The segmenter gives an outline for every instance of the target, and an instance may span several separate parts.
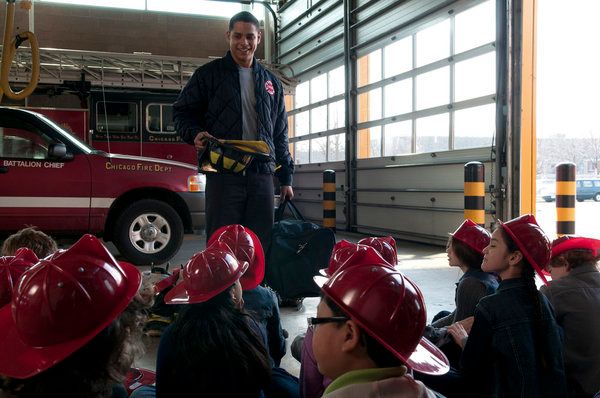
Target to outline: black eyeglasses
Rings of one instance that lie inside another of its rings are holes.
[[[309,328],[314,329],[315,326],[319,324],[337,322],[344,322],[350,319],[347,317],[339,316],[335,316],[337,317],[308,317],[307,320]]]

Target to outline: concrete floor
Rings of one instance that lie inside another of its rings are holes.
[[[399,263],[398,269],[402,271],[420,287],[426,300],[428,321],[438,312],[445,309],[452,310],[454,305],[454,295],[455,283],[461,275],[459,270],[448,266],[446,254],[444,248],[401,241],[397,242]],[[281,366],[292,374],[298,376],[300,368],[299,362],[294,359],[289,352],[289,345],[297,334],[305,332],[307,326],[306,318],[315,315],[319,298],[306,298],[300,311],[290,308],[281,308],[281,312],[283,328],[289,332],[288,349]],[[205,247],[205,237],[201,235],[186,235],[181,249],[177,256],[171,261],[172,265],[185,264],[192,255]],[[141,367],[155,369],[155,359],[159,338],[153,337],[144,337],[147,349],[146,355],[137,361],[136,365]],[[365,236],[343,233],[337,233],[336,238],[339,240],[344,239],[355,242]],[[108,244],[112,251],[117,252],[112,245]]]

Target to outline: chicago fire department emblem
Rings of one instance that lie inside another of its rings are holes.
[[[274,95],[274,88],[273,83],[269,80],[265,82],[265,88],[267,92],[271,95]]]

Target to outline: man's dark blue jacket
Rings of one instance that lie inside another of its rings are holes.
[[[189,144],[193,144],[194,139],[199,132],[206,131],[218,139],[242,139],[242,109],[238,67],[229,51],[225,57],[213,61],[198,68],[181,92],[173,106],[175,126],[182,139]],[[291,185],[294,166],[288,147],[288,135],[287,115],[285,110],[283,89],[279,80],[255,59],[252,67],[255,84],[258,139],[267,143],[276,162],[281,167],[277,172],[281,185]],[[274,173],[276,165],[272,162],[252,162],[260,173]]]

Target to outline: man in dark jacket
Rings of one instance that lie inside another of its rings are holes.
[[[226,55],[197,69],[174,104],[174,115],[175,127],[184,141],[195,146],[201,155],[207,145],[206,137],[240,140],[261,140],[267,143],[278,167],[277,174],[281,188],[281,198],[291,199],[293,195],[292,185],[293,161],[288,149],[287,122],[282,85],[278,79],[253,57],[261,38],[258,21],[250,12],[240,12],[231,18],[226,36],[231,48]],[[260,161],[255,158],[243,173],[207,173],[206,191],[207,240],[215,230],[224,225],[243,224],[254,231],[265,246],[273,223],[273,175],[276,167],[274,161]]]

